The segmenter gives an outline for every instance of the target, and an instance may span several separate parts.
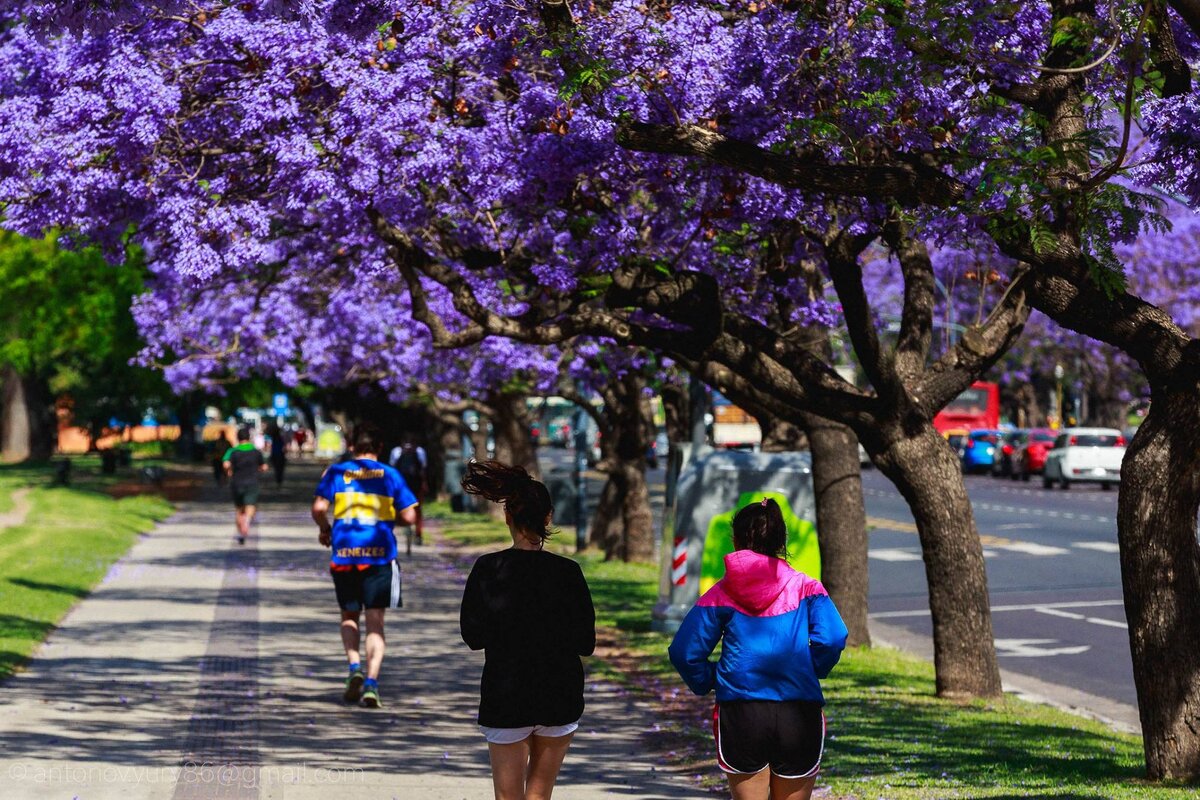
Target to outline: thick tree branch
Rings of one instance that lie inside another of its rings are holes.
[[[925,368],[932,339],[933,315],[935,300],[935,278],[928,250],[924,243],[910,236],[902,223],[893,221],[884,227],[884,239],[896,254],[899,261],[904,285],[903,307],[899,334],[895,349],[894,363],[898,378],[906,383],[917,377]]]
[[[791,156],[774,153],[753,143],[730,138],[698,125],[666,125],[632,122],[619,125],[616,135],[617,144],[635,151],[694,156],[757,176],[782,186],[833,196],[891,199],[904,206],[929,205],[946,206],[966,197],[966,186],[928,163],[918,160],[908,163],[893,162],[887,165],[863,166],[806,162]]]
[[[922,406],[930,417],[956,397],[996,363],[1011,347],[1019,336],[1030,313],[1030,307],[1026,301],[1026,292],[1034,272],[1030,265],[1023,263],[1017,268],[1005,293],[982,325],[970,328],[964,333],[962,339],[927,370],[916,384],[912,393],[914,400]]]
[[[882,348],[877,331],[877,323],[863,284],[863,275],[859,255],[874,236],[852,237],[837,234],[828,241],[825,248],[826,263],[841,305],[849,337],[867,378],[881,397],[895,400],[901,388],[891,356]]]
[[[1200,37],[1200,0],[1169,0],[1169,4],[1194,33],[1198,37]]]

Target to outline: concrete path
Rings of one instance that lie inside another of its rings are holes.
[[[12,506],[9,510],[0,514],[0,530],[23,524],[31,508],[29,497],[32,489],[28,487],[15,488],[11,493]]]
[[[432,547],[419,548],[405,565],[404,609],[389,616],[389,652],[381,682],[384,708],[375,711],[345,706],[339,698],[345,669],[338,638],[336,608],[324,558],[305,508],[317,473],[302,469],[288,494],[267,492],[256,535],[245,548],[233,543],[232,509],[224,492],[208,492],[207,502],[190,503],[136,544],[89,597],[78,604],[24,670],[0,687],[0,796],[6,800],[247,798],[492,799],[486,746],[474,723],[482,655],[468,650],[458,636],[457,615],[464,574]],[[700,795],[689,779],[659,771],[639,734],[654,724],[647,711],[610,685],[589,680],[586,712],[555,792],[555,798],[680,798]]]

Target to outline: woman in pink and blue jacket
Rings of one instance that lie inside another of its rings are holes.
[[[725,557],[726,574],[688,612],[669,649],[670,659],[693,693],[703,696],[716,689],[713,725],[719,767],[727,773],[734,800],[809,800],[822,755],[825,727],[820,679],[827,677],[845,647],[847,629],[821,582],[793,569],[782,557],[786,546],[786,527],[778,503],[768,498],[742,508],[733,519],[734,552]],[[724,640],[719,662],[708,659],[720,640]]]

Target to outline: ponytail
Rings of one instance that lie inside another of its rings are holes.
[[[501,503],[512,518],[514,527],[537,537],[543,543],[552,533],[547,524],[547,517],[552,514],[553,507],[549,491],[543,483],[535,479],[520,465],[510,466],[494,460],[482,461],[471,460],[468,464],[461,485],[466,493],[481,496],[492,502]]]
[[[748,549],[766,556],[784,557],[787,543],[787,530],[779,504],[772,498],[766,497],[761,500],[747,505],[738,511],[733,520],[733,540],[736,549]]]

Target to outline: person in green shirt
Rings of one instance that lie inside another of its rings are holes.
[[[240,428],[237,435],[238,444],[228,449],[222,459],[224,471],[229,477],[236,514],[237,539],[239,544],[244,544],[255,514],[259,491],[259,473],[267,471],[267,464],[262,454],[250,441],[250,432],[248,428]]]

